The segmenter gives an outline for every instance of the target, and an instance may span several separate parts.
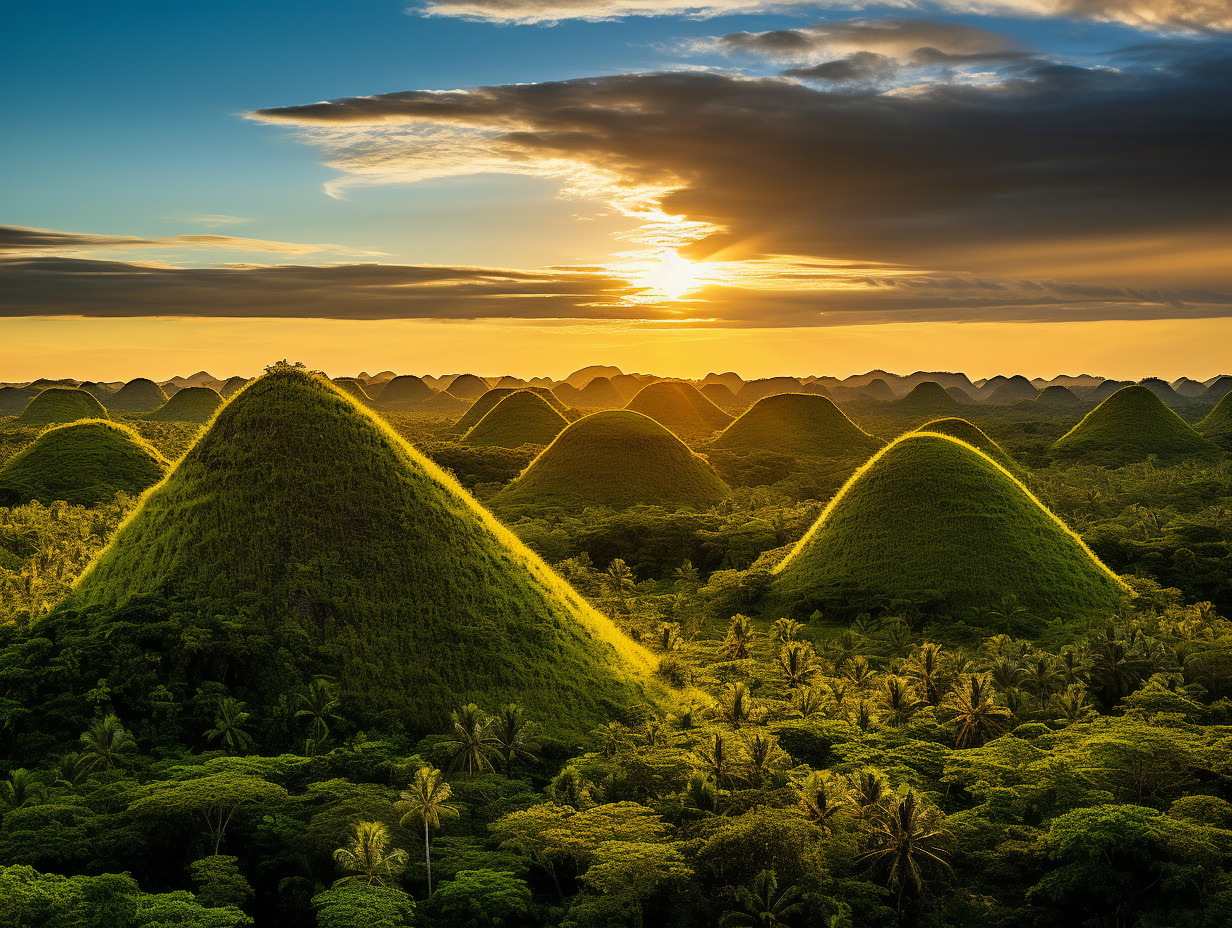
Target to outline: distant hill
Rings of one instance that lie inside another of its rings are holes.
[[[129,381],[107,400],[106,407],[110,413],[119,414],[150,412],[162,406],[168,398],[164,390],[157,384],[147,378],[137,378]]]
[[[374,402],[372,397],[367,391],[366,383],[357,378],[341,377],[339,378],[334,378],[332,382],[340,389],[365,405],[370,405]]]
[[[628,410],[598,412],[572,423],[530,464],[522,474],[495,497],[493,504],[499,512],[560,508],[583,509],[591,505],[620,509],[638,505],[655,505],[670,509],[707,509],[731,492],[705,460],[691,451],[676,436],[651,418]]]
[[[33,426],[72,422],[83,419],[109,419],[108,412],[98,400],[88,392],[75,388],[53,387],[41,391],[31,399],[15,421],[18,425]]]
[[[803,384],[798,378],[781,376],[770,378],[760,379],[746,382],[741,386],[736,395],[739,402],[744,405],[750,406],[767,396],[780,393],[800,393],[803,389]]]
[[[464,444],[480,447],[518,448],[526,444],[549,445],[569,424],[568,420],[541,396],[529,390],[517,390],[503,397],[480,421],[467,431],[462,440]]]
[[[157,451],[128,427],[101,419],[89,419],[52,427],[42,432],[34,442],[8,460],[0,470],[0,506],[13,506],[36,500],[47,506],[60,499],[72,505],[92,507],[111,500],[117,492],[138,495],[163,478],[167,463]]]
[[[720,382],[713,382],[699,387],[700,393],[717,406],[725,410],[737,407],[739,404],[734,393],[728,386]]]
[[[218,392],[225,398],[229,398],[249,381],[246,377],[232,376],[227,379]]]
[[[209,421],[222,405],[224,401],[218,392],[210,388],[189,386],[177,391],[163,406],[144,417],[151,420],[193,422],[203,423]]]
[[[934,602],[940,611],[967,610],[974,621],[994,622],[987,614],[1008,594],[1041,620],[1105,616],[1128,591],[1065,525],[1044,507],[1014,476],[966,443],[937,433],[908,433],[886,447],[851,477],[805,536],[775,570],[771,590],[777,601],[802,612],[852,598],[914,599]]]
[[[1034,401],[1041,406],[1058,407],[1070,407],[1080,405],[1082,401],[1068,387],[1058,384],[1054,384],[1044,388],[1039,392]]]
[[[25,387],[8,386],[0,388],[0,415],[17,415],[23,411],[37,392]]]
[[[437,393],[419,377],[412,375],[400,375],[389,380],[374,396],[381,405],[394,409],[407,409],[423,403]]]
[[[864,394],[873,400],[881,402],[890,402],[898,398],[890,386],[883,378],[874,378],[861,388]]]
[[[583,408],[592,409],[615,409],[624,406],[626,401],[607,376],[599,376],[591,379],[578,393],[576,405]]]
[[[883,445],[883,441],[866,433],[854,423],[829,399],[821,395],[795,393],[771,395],[760,400],[726,428],[711,444],[714,449],[744,452],[767,451],[783,455],[834,458],[867,457]]]
[[[462,399],[476,399],[489,390],[488,384],[478,376],[471,374],[462,374],[452,381],[446,391],[453,396]]]
[[[1126,463],[1145,459],[1151,455],[1167,458],[1208,454],[1214,450],[1212,445],[1146,387],[1141,385],[1131,385],[1122,388],[1091,411],[1076,425],[1053,445],[1053,451],[1061,455],[1086,459],[1099,463]]]
[[[1140,384],[1148,389],[1167,405],[1172,406],[1180,405],[1188,401],[1188,398],[1176,392],[1168,382],[1160,378],[1153,377],[1142,380]]]
[[[1129,385],[1127,381],[1105,380],[1092,389],[1089,393],[1081,397],[1089,403],[1101,403],[1123,387]]]
[[[565,378],[565,382],[577,389],[581,390],[592,380],[597,377],[605,377],[609,379],[621,376],[623,373],[619,367],[599,365],[592,365],[574,372]]]
[[[686,437],[699,437],[725,427],[732,421],[732,417],[707,399],[691,384],[678,381],[659,381],[646,386],[627,404],[626,409],[648,416],[677,434]]]
[[[914,386],[907,395],[890,405],[897,412],[937,416],[961,409],[962,405],[937,383],[932,381],[924,381]]]
[[[933,420],[925,423],[914,430],[916,432],[929,432],[947,435],[965,442],[981,451],[997,463],[1012,471],[1018,466],[1005,450],[978,427],[965,419],[954,417]]]
[[[260,378],[229,403],[162,484],[152,491],[85,573],[62,608],[44,620],[45,627],[93,625],[108,648],[94,650],[117,690],[123,690],[125,647],[158,647],[168,623],[163,610],[202,608],[209,614],[229,609],[238,633],[266,652],[226,666],[226,685],[257,714],[320,674],[338,680],[346,710],[366,730],[405,727],[415,734],[446,730],[449,711],[471,701],[490,707],[517,700],[551,738],[573,740],[620,713],[622,706],[655,700],[659,691],[650,678],[651,657],[592,608],[444,473],[338,388],[302,371],[276,369]],[[163,685],[188,691],[222,673],[209,656],[230,647],[206,626],[196,632],[194,662],[167,661],[158,674]]]
[[[455,434],[464,434],[480,422],[502,400],[523,388],[494,388],[481,395],[467,410],[465,414],[448,430]],[[524,388],[524,389],[536,395],[563,416],[567,408],[550,390],[540,387]]]
[[[1021,375],[1015,375],[996,386],[992,391],[984,396],[984,401],[991,404],[1011,404],[1020,402],[1033,401],[1039,391],[1028,379]]]
[[[1224,395],[1214,409],[1196,425],[1195,429],[1208,440],[1228,451],[1232,451],[1232,392]]]
[[[709,386],[713,384],[725,386],[734,396],[740,389],[743,385],[744,381],[739,375],[734,372],[716,373],[707,373],[705,378],[701,381],[701,387]]]

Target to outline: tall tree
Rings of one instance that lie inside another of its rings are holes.
[[[214,726],[205,732],[206,740],[220,742],[223,748],[228,754],[237,755],[252,753],[255,747],[255,742],[251,735],[245,730],[251,715],[246,711],[243,703],[230,696],[218,700]]]
[[[310,756],[315,755],[329,738],[331,731],[331,724],[340,720],[338,712],[340,704],[336,687],[325,679],[317,678],[309,684],[306,691],[298,697],[299,710],[295,712],[295,717],[306,721],[308,730],[305,742],[305,753]]]
[[[122,767],[136,750],[136,743],[132,736],[123,726],[116,715],[108,714],[100,719],[96,719],[80,737],[82,762],[89,772],[106,773]]]
[[[390,849],[391,837],[386,826],[382,823],[373,821],[356,822],[354,839],[349,845],[335,850],[333,856],[339,868],[353,875],[343,879],[352,882],[360,882],[368,886],[374,885],[387,886],[386,880],[392,878],[404,868],[407,858],[406,851],[399,849]]]
[[[408,789],[401,792],[402,807],[407,810],[399,823],[406,827],[408,822],[422,821],[424,832],[424,842],[428,892],[432,891],[430,848],[430,830],[440,828],[441,818],[456,817],[460,812],[448,803],[453,791],[439,770],[431,767],[422,767],[417,772]]]
[[[1008,728],[1014,718],[1009,709],[996,703],[991,682],[987,674],[969,674],[961,677],[945,702],[946,715],[956,728],[956,744],[958,748],[979,747]]]
[[[914,924],[917,904],[923,894],[927,877],[934,873],[950,871],[947,856],[950,835],[938,810],[920,800],[914,791],[909,787],[905,794],[887,806],[874,819],[867,837],[868,849],[861,858],[885,878],[888,886],[895,894],[901,924]]]
[[[757,874],[750,887],[737,888],[736,899],[739,908],[728,911],[719,922],[721,928],[782,928],[793,918],[803,914],[805,908],[799,888],[791,886],[779,891],[777,878],[774,869],[765,869]]]
[[[511,778],[515,764],[520,761],[533,762],[537,757],[537,724],[527,719],[521,708],[515,704],[511,703],[502,707],[495,718],[492,729],[493,738],[497,747],[506,777]]]
[[[441,743],[449,752],[448,768],[451,772],[464,770],[468,777],[493,769],[492,759],[498,752],[498,742],[492,731],[494,721],[475,704],[471,703],[452,713],[452,737]]]

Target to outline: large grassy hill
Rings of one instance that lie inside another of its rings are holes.
[[[1113,464],[1143,460],[1152,454],[1164,458],[1208,454],[1215,450],[1213,445],[1171,409],[1150,389],[1141,385],[1130,385],[1121,388],[1089,413],[1053,445],[1053,451],[1059,455],[1086,459],[1094,463]]]
[[[157,384],[146,378],[136,378],[126,383],[105,402],[109,412],[121,414],[151,412],[162,406],[168,398],[164,390]]]
[[[1196,425],[1195,429],[1207,439],[1227,450],[1232,451],[1232,392],[1224,395],[1214,409]]]
[[[54,387],[42,391],[35,396],[15,420],[18,425],[31,426],[70,422],[85,419],[108,419],[109,415],[101,403],[91,393],[75,388]]]
[[[768,396],[760,400],[725,429],[711,444],[716,449],[744,452],[766,451],[795,457],[864,458],[876,451],[885,442],[866,433],[854,423],[827,397],[814,394],[788,393]]]
[[[159,677],[168,688],[191,683],[193,674],[224,673],[228,685],[259,712],[318,674],[340,682],[344,701],[362,717],[405,725],[413,731],[443,730],[449,711],[472,700],[490,707],[516,700],[554,737],[580,737],[613,714],[618,706],[649,698],[650,657],[580,597],[444,473],[351,398],[321,378],[297,371],[275,370],[249,384],[224,409],[161,485],[152,491],[81,578],[52,624],[95,606],[100,635],[156,635],[154,625],[144,632],[128,607],[153,594],[236,616],[243,634],[267,643],[268,659],[210,670],[169,661]],[[125,622],[108,628],[107,614],[126,614]],[[211,644],[225,654],[225,641]]]
[[[732,422],[732,417],[707,399],[691,384],[678,381],[659,381],[646,386],[627,404],[626,409],[649,417],[679,435],[690,437],[705,435],[725,427]]]
[[[843,601],[849,597],[931,599],[943,609],[981,612],[993,608],[1008,594],[1039,618],[1103,617],[1127,594],[1121,582],[1010,473],[967,443],[936,433],[909,433],[887,446],[851,478],[788,557],[775,569],[772,592],[784,604],[804,613],[831,600]]]
[[[478,447],[518,448],[526,444],[547,445],[568,426],[569,421],[539,395],[528,390],[517,390],[504,397],[473,427],[468,431],[462,440],[465,444]]]
[[[450,431],[459,435],[464,434],[476,425],[503,400],[516,392],[523,391],[533,393],[563,416],[568,407],[550,390],[542,387],[521,387],[511,388],[505,387],[488,390],[471,405],[457,422],[451,426]]]
[[[413,407],[431,398],[435,392],[419,377],[412,375],[400,375],[388,381],[375,395],[377,400],[384,406],[397,409],[403,409]]]
[[[460,399],[469,400],[476,399],[489,390],[488,383],[476,375],[470,374],[462,374],[453,379],[446,391],[447,393]]]
[[[185,387],[175,392],[163,406],[144,417],[150,420],[161,421],[176,421],[204,423],[210,420],[225,401],[218,392],[208,387]]]
[[[960,440],[978,449],[997,463],[1012,471],[1017,465],[1005,450],[977,426],[965,419],[956,417],[948,417],[929,421],[914,430],[916,432],[928,432],[946,435]]]
[[[100,419],[91,419],[52,427],[42,432],[33,443],[8,460],[0,470],[0,505],[11,506],[36,500],[46,505],[60,499],[72,505],[93,506],[111,500],[120,490],[135,496],[162,479],[168,463],[154,448],[128,427]]]
[[[671,509],[707,509],[731,491],[704,459],[691,451],[675,435],[649,417],[626,410],[598,412],[572,423],[534,460],[520,476],[497,495],[492,504],[501,512],[562,508],[582,509],[590,505],[621,509],[637,505],[656,505]]]

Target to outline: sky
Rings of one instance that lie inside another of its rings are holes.
[[[1060,373],[1209,378],[1232,365],[1232,5],[1228,0],[954,0],[876,4],[727,0],[686,7],[668,0],[336,0],[332,2],[96,3],[9,0],[0,45],[0,381],[251,373],[284,356],[339,374],[380,370],[562,376],[590,362],[687,377],[734,369],[745,377],[943,369],[1049,377]]]

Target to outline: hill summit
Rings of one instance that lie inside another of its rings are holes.
[[[1059,454],[1080,457],[1099,463],[1115,464],[1143,460],[1152,455],[1168,458],[1214,452],[1214,446],[1160,399],[1155,392],[1143,385],[1130,385],[1121,388],[1088,413],[1083,419],[1053,445],[1053,450]]]
[[[86,391],[74,388],[53,387],[42,391],[32,398],[25,408],[15,420],[16,424],[24,426],[71,422],[83,419],[109,419],[107,411],[95,397]]]
[[[796,547],[776,568],[771,588],[778,597],[801,612],[833,600],[872,598],[938,601],[943,609],[989,611],[1009,594],[1041,620],[1106,614],[1127,592],[1120,582],[1057,517],[1047,510],[1013,475],[967,443],[937,433],[908,433],[887,446],[851,477]]]
[[[828,457],[865,457],[877,450],[885,442],[868,434],[853,422],[827,397],[814,394],[787,393],[771,395],[761,399],[724,430],[711,445],[717,449],[745,452],[766,451],[793,456]]]
[[[1196,425],[1196,430],[1206,438],[1227,450],[1232,451],[1232,392],[1224,395],[1217,405]]]
[[[148,378],[136,378],[126,383],[107,400],[106,405],[109,412],[122,414],[153,411],[159,408],[169,399],[162,387]]]
[[[672,509],[707,509],[731,492],[705,460],[693,452],[671,432],[649,417],[626,410],[596,412],[569,425],[516,479],[497,495],[493,502],[500,511],[565,507],[579,510],[591,505],[620,509],[638,505],[654,505]]]
[[[922,381],[914,386],[905,396],[894,402],[892,408],[904,412],[919,414],[936,414],[959,410],[962,404],[948,393],[940,384],[934,381]]]
[[[246,386],[220,413],[162,484],[152,491],[79,580],[58,618],[86,607],[125,615],[124,630],[151,607],[126,608],[155,594],[209,610],[217,602],[267,645],[268,656],[228,667],[228,685],[258,710],[320,674],[340,681],[343,700],[366,725],[394,718],[415,732],[442,730],[450,711],[471,700],[490,707],[517,700],[554,737],[580,737],[624,705],[653,696],[649,655],[593,609],[447,475],[356,402],[326,380],[300,371],[275,369]],[[167,686],[200,682],[176,679]]]
[[[34,442],[8,460],[0,470],[0,506],[12,506],[36,500],[46,505],[59,500],[75,505],[91,507],[111,500],[118,491],[138,495],[161,479],[168,464],[161,454],[129,428],[106,420],[90,419],[52,427],[42,432]]]
[[[191,386],[177,390],[164,405],[146,416],[147,419],[161,421],[175,421],[205,423],[211,419],[224,402],[220,394],[210,387]]]
[[[624,408],[647,416],[679,435],[690,437],[705,435],[725,427],[732,422],[732,417],[706,398],[693,385],[678,381],[660,381],[646,385]]]
[[[1012,471],[1017,465],[1004,449],[977,426],[965,419],[954,417],[933,420],[918,427],[914,432],[928,432],[947,435],[973,446],[1002,466]]]
[[[547,445],[569,424],[567,419],[540,396],[528,390],[520,390],[511,393],[500,400],[462,439],[465,444],[480,447],[518,448],[525,444]]]

